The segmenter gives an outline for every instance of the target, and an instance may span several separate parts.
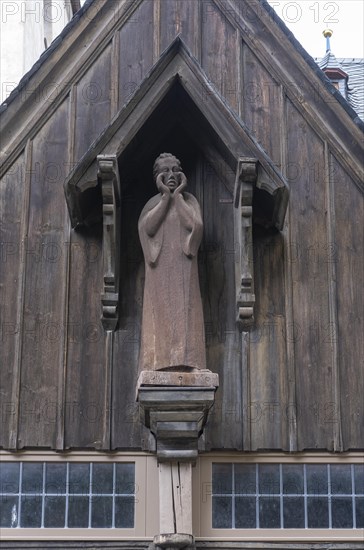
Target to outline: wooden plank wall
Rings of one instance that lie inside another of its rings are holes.
[[[20,409],[19,415],[18,447],[39,446],[56,447],[57,419],[59,414],[58,403],[63,400],[63,377],[65,309],[65,299],[66,285],[61,282],[66,276],[67,257],[66,210],[64,203],[62,188],[62,176],[64,168],[68,162],[68,131],[67,102],[64,102],[32,142],[32,157],[30,165],[28,216],[26,232],[26,253],[23,266],[25,282],[23,292],[23,328],[21,336]]]
[[[0,387],[1,409],[1,427],[2,445],[16,449],[17,435],[19,392],[19,382],[21,366],[20,348],[23,318],[24,254],[24,246],[28,211],[29,189],[29,179],[27,173],[28,159],[30,155],[30,145],[28,144],[27,151],[22,153],[0,183],[1,253],[0,286],[1,320],[1,366]]]
[[[124,203],[123,232],[123,280],[120,328],[112,338],[105,335],[100,322],[100,293],[102,286],[101,228],[71,232],[62,187],[71,165],[77,162],[138,85],[167,46],[180,33],[214,85],[253,132],[258,141],[285,175],[291,186],[291,199],[284,229],[280,233],[254,228],[254,257],[256,304],[255,324],[250,334],[238,334],[235,325],[234,259],[231,194],[201,155],[197,156],[191,182],[204,209],[205,233],[199,261],[206,327],[208,367],[219,372],[221,384],[216,397],[216,405],[202,442],[203,449],[348,450],[363,446],[363,371],[358,361],[363,352],[361,319],[362,303],[363,228],[357,221],[363,219],[362,193],[330,151],[330,136],[318,135],[305,118],[300,102],[286,96],[284,84],[271,75],[258,55],[246,43],[233,21],[222,14],[213,2],[192,2],[188,0],[145,0],[122,28],[118,28],[91,67],[71,84],[69,94],[23,151],[1,184],[2,227],[1,290],[2,312],[1,445],[6,448],[42,447],[49,448],[152,448],[152,440],[140,427],[134,396],[139,341],[143,269],[135,222],[143,205],[133,200]]]
[[[332,221],[332,237],[329,249],[329,263],[335,278],[335,293],[337,312],[337,322],[333,324],[330,336],[337,349],[338,388],[334,403],[335,407],[330,411],[330,420],[340,425],[344,449],[355,448],[357,442],[364,442],[364,402],[362,389],[364,385],[364,370],[360,360],[364,355],[364,341],[361,336],[364,332],[363,320],[364,302],[364,265],[363,254],[364,228],[362,223],[364,211],[364,203],[362,194],[342,168],[333,155],[330,155],[329,162]]]

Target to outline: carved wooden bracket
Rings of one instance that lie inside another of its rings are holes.
[[[138,390],[138,398],[140,410],[140,419],[145,426],[150,429],[156,438],[158,462],[188,462],[195,463],[198,453],[198,440],[203,431],[210,410],[214,403],[216,385],[203,387],[141,386]]]
[[[118,322],[119,282],[120,236],[120,180],[117,159],[116,155],[99,155],[97,158],[97,169],[98,179],[101,186],[103,206],[103,291],[101,295],[102,313],[102,322],[104,329],[114,331]]]
[[[253,204],[253,192],[257,179],[258,170],[257,169],[258,161],[254,158],[239,158],[237,168],[236,175],[234,196],[235,218],[235,231],[236,239],[235,248],[236,262],[235,260],[236,274],[237,310],[237,321],[242,331],[252,325],[253,321],[255,297],[254,290],[253,247],[252,230]]]

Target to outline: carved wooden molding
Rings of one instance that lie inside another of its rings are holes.
[[[117,159],[116,155],[99,155],[97,158],[97,169],[98,179],[101,186],[103,207],[103,291],[101,295],[102,313],[102,322],[104,329],[114,331],[117,325],[118,319],[119,285],[120,234],[120,182]]]
[[[195,463],[198,453],[198,440],[203,431],[210,410],[214,403],[216,386],[198,387],[183,387],[141,386],[138,390],[138,397],[141,421],[155,435],[157,446],[157,454],[158,462],[188,462]]]
[[[83,196],[93,185],[94,162],[96,155],[116,152],[120,157],[134,138],[141,131],[157,105],[168,101],[169,94],[173,92],[173,110],[169,106],[168,117],[175,117],[175,126],[183,126],[195,135],[197,126],[204,130],[198,132],[200,146],[207,158],[211,155],[211,144],[221,157],[228,170],[234,170],[239,158],[253,157],[259,161],[259,170],[256,188],[270,194],[272,198],[267,208],[263,209],[265,226],[282,229],[289,196],[288,183],[273,161],[267,154],[244,123],[237,116],[212,85],[198,62],[192,55],[181,39],[178,36],[160,58],[149,74],[143,81],[132,96],[79,161],[65,183],[65,191],[72,224],[74,228],[89,224],[88,216],[91,202],[83,202]],[[207,102],[203,90],[208,91],[209,95]],[[184,114],[177,117],[177,110]]]
[[[236,246],[235,244],[236,264],[237,320],[239,326],[243,330],[249,327],[253,322],[255,297],[254,290],[253,237],[252,239],[253,195],[253,191],[257,180],[258,168],[258,161],[254,158],[239,158],[237,166],[234,197]]]

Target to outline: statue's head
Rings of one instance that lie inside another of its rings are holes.
[[[169,153],[162,153],[155,161],[153,169],[153,175],[157,186],[159,190],[162,182],[165,186],[166,185],[172,193],[182,182],[183,173],[180,161],[173,155]]]

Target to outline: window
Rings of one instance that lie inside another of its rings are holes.
[[[135,463],[65,463],[45,462],[0,462],[1,505],[0,518],[1,527],[14,528],[134,528]]]
[[[147,494],[153,503],[158,490],[158,471],[155,457],[142,453],[119,453],[71,452],[63,454],[53,452],[28,451],[19,453],[0,452],[0,524],[2,540],[82,540],[103,538],[107,532],[107,539],[152,538],[158,529],[158,507],[151,506],[150,512],[146,513]]]
[[[341,529],[364,528],[364,464],[276,464],[212,463],[212,528],[245,529],[253,528],[274,529]]]
[[[329,454],[316,452],[291,454],[279,453],[242,454],[212,453],[200,457],[194,476],[200,487],[200,492],[195,498],[195,509],[199,508],[197,536],[205,540],[274,541],[301,541],[308,540],[320,542],[339,541],[363,541],[364,530],[364,457],[362,453]]]

